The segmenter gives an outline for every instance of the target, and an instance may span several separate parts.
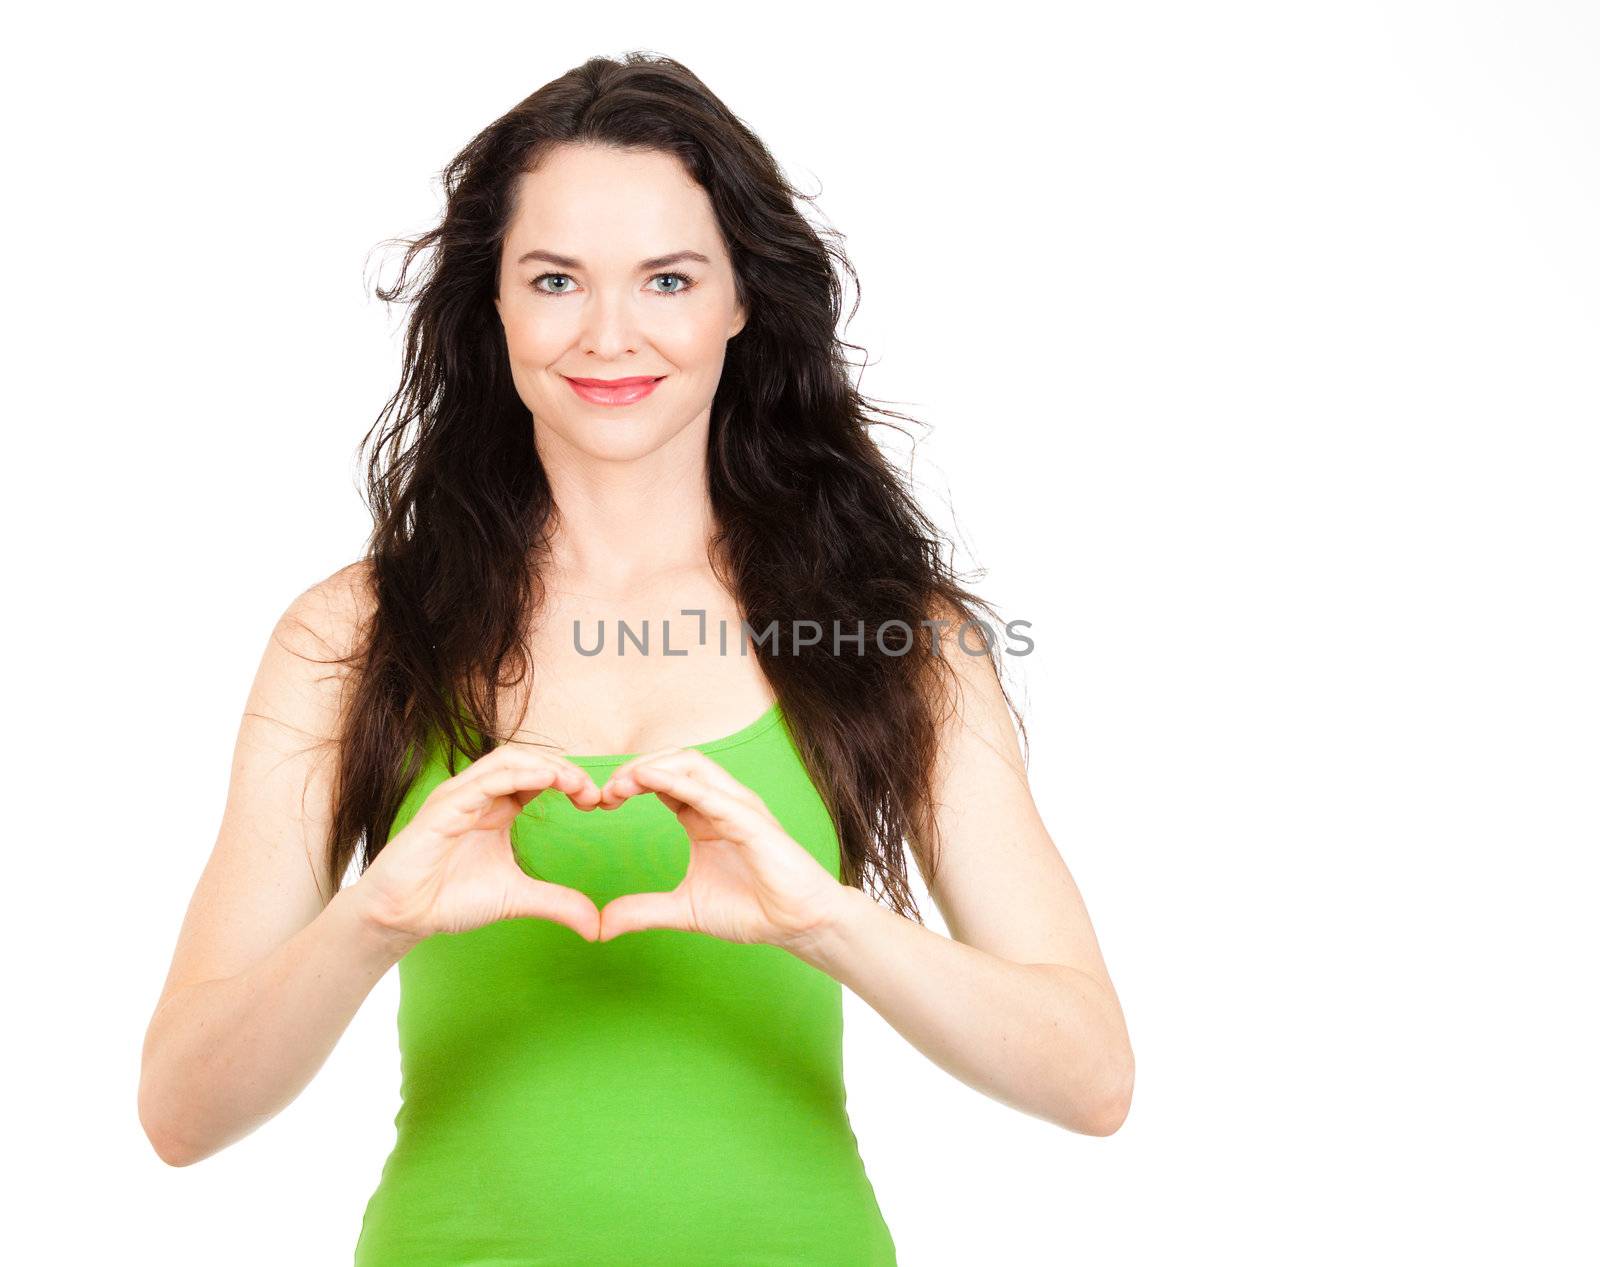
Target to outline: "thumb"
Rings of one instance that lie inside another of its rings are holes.
[[[646,892],[624,895],[612,900],[601,909],[599,940],[605,942],[625,933],[655,928],[695,931],[687,900],[679,890],[666,892]]]
[[[597,940],[600,930],[600,912],[592,900],[579,890],[523,875],[513,887],[510,904],[512,917],[534,917],[543,918],[565,925],[589,942]]]

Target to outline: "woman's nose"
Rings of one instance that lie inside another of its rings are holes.
[[[629,297],[598,292],[584,308],[580,350],[585,353],[591,352],[604,360],[635,349],[639,345],[638,312]]]

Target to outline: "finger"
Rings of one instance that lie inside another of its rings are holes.
[[[667,747],[633,757],[616,768],[600,788],[602,808],[613,809],[629,798],[642,790],[631,778],[632,771],[647,762],[665,760],[685,750],[678,747]]]
[[[705,753],[697,749],[667,749],[663,755],[636,758],[618,769],[602,789],[602,796],[625,797],[638,791],[633,774],[645,765],[689,773],[707,785],[718,789],[764,814],[766,806],[758,795]]]
[[[600,912],[592,900],[579,890],[537,879],[523,874],[515,887],[510,915],[514,917],[535,917],[548,919],[565,925],[588,941],[596,941],[600,934]]]
[[[665,765],[671,769],[682,769],[708,785],[753,805],[758,799],[755,793],[704,752],[698,749],[689,748],[680,750],[664,761],[652,761],[652,765]]]
[[[517,745],[503,745],[471,766],[456,778],[463,784],[470,784],[497,771],[508,769],[549,769],[554,772],[551,782],[543,786],[553,786],[564,793],[579,809],[592,810],[598,806],[600,799],[599,789],[589,772],[564,757],[531,751]]]
[[[766,825],[764,817],[748,804],[719,788],[711,787],[688,772],[664,768],[660,765],[645,765],[634,771],[633,779],[646,790],[669,794],[699,813],[719,832],[735,839],[746,837]]]
[[[529,801],[556,783],[560,773],[548,765],[505,764],[498,768],[487,770],[474,779],[454,788],[432,805],[432,812],[444,825],[444,830],[458,832],[472,829],[498,799],[509,798],[520,813]]]
[[[558,771],[558,777],[553,785],[565,794],[580,809],[591,810],[597,807],[600,799],[599,788],[588,770],[560,754],[537,752],[521,748],[506,759],[513,764],[519,760],[543,761]],[[520,748],[520,745],[506,745],[507,748]]]
[[[509,763],[530,762],[547,764],[558,769],[571,772],[580,781],[592,781],[586,770],[562,754],[545,751],[518,741],[507,741],[470,764],[446,782],[460,783],[467,782],[485,772]]]
[[[600,912],[598,940],[605,942],[623,934],[653,928],[668,928],[683,931],[695,931],[691,907],[685,894],[676,890],[669,892],[644,892],[620,896],[605,905]]]
[[[550,787],[558,787],[561,780],[560,772],[548,766],[508,764],[499,768],[487,771],[457,790],[458,797],[480,801],[506,795],[527,794],[525,799],[530,800]]]
[[[632,757],[617,767],[612,773],[608,782],[615,781],[618,777],[629,773],[638,766],[647,762],[659,760],[686,751],[680,747],[664,747]]]

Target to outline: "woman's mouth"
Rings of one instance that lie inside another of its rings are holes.
[[[563,375],[576,394],[590,403],[601,405],[616,406],[632,404],[648,396],[665,376],[642,376],[614,379],[576,378]]]

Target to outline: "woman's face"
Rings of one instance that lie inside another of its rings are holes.
[[[735,296],[734,276],[708,197],[673,156],[657,152],[625,152],[607,147],[567,145],[553,150],[537,170],[519,178],[516,212],[502,252],[496,307],[503,325],[516,390],[533,415],[537,441],[545,454],[553,441],[593,457],[622,461],[654,451],[709,415],[729,339],[744,326],[745,316]],[[611,380],[637,377],[661,378],[649,393],[631,403],[606,403],[575,391],[570,379]]]

